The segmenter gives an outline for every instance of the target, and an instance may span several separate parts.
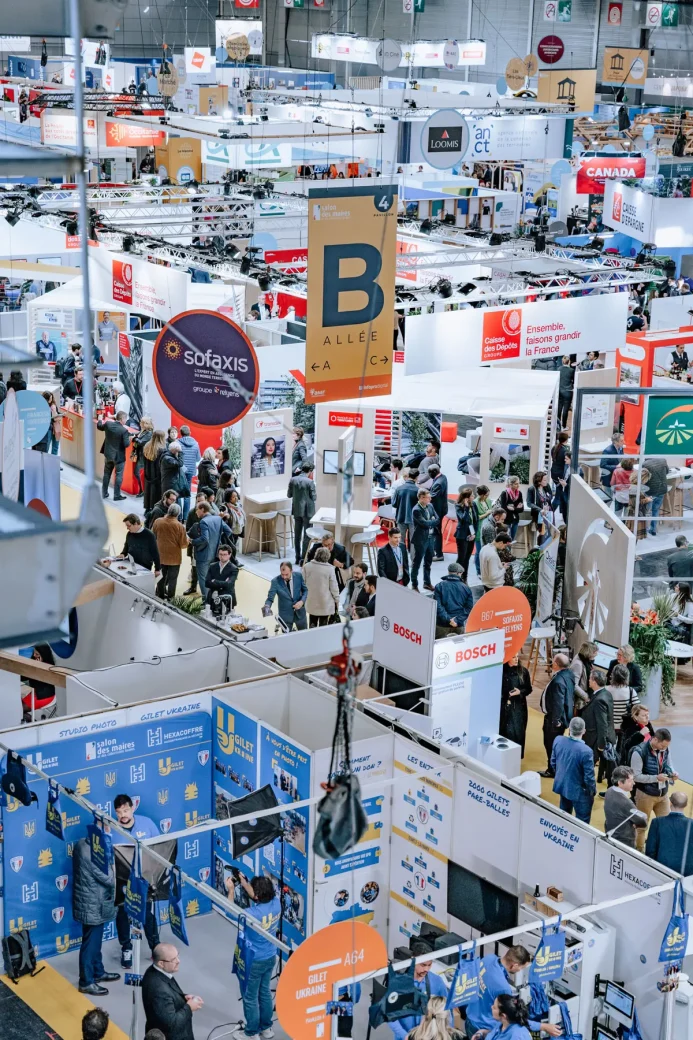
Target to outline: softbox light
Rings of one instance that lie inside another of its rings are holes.
[[[177,839],[166,839],[148,846],[141,846],[141,876],[150,884],[150,895],[153,900],[168,900],[170,867],[176,863],[177,851]],[[126,885],[131,872],[135,849],[135,844],[114,845],[116,879],[116,904],[119,900],[118,895],[123,896],[122,888]],[[151,849],[169,862],[163,864],[148,852]]]
[[[281,815],[277,814],[244,821],[232,825],[233,855],[234,859],[239,859],[244,855],[252,852],[272,842],[282,834],[282,826]],[[236,800],[225,802],[229,819],[276,807],[279,805],[277,798],[271,785],[268,784],[258,790]]]

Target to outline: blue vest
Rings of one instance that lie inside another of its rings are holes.
[[[659,752],[652,751],[650,740],[642,743],[632,750],[638,751],[642,758],[643,765],[642,773],[656,777],[660,772],[665,772],[668,764],[669,756],[669,750],[667,747],[662,754],[662,764],[661,769],[659,763]],[[637,789],[650,796],[657,797],[661,795],[659,780],[651,784],[636,783]]]

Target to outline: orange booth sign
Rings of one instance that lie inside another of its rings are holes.
[[[504,586],[487,591],[474,605],[466,623],[465,632],[470,633],[494,629],[503,629],[505,633],[504,664],[520,652],[529,632],[531,621],[531,608],[526,596],[517,588],[510,586]]]
[[[166,139],[166,132],[143,125],[121,122],[107,119],[105,123],[106,147],[136,147],[159,146],[163,145]]]
[[[626,454],[638,454],[638,438],[643,427],[644,396],[637,393],[638,388],[658,386],[669,388],[681,387],[682,391],[691,389],[683,363],[675,363],[673,355],[680,344],[683,352],[693,359],[693,326],[685,326],[678,329],[662,330],[627,334],[625,345],[616,351],[616,362],[622,415]]]

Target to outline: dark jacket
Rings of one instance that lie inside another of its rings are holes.
[[[205,582],[207,589],[217,592],[221,595],[226,595],[235,598],[235,585],[239,571],[238,565],[231,559],[222,570],[220,562],[216,561],[210,565]]]
[[[689,547],[684,547],[677,550],[667,557],[667,567],[669,577],[693,579],[693,550]]]
[[[506,512],[506,524],[510,525],[520,519],[520,516],[524,509],[524,503],[522,493],[515,499],[511,497],[507,489],[506,489],[499,494],[498,503]]]
[[[568,449],[567,445],[562,443],[557,446],[554,454],[552,454],[552,460],[550,472],[551,479],[554,483],[564,478],[565,464],[565,456]]]
[[[635,848],[635,827],[647,827],[647,815],[635,809],[635,805],[629,796],[615,786],[607,789],[604,802],[605,830],[607,834],[616,828],[613,838],[632,848]],[[648,851],[648,855],[652,854]]]
[[[353,565],[353,559],[345,547],[339,543],[334,542],[331,552],[329,563],[334,564],[335,559],[344,565],[342,569],[347,569]],[[321,543],[317,542],[311,546],[307,556],[307,561],[313,560],[318,548],[321,548]],[[339,587],[343,589],[343,579]]]
[[[148,529],[152,528],[155,521],[167,515],[168,509],[168,505],[164,505],[162,500],[160,499],[145,516],[145,525]],[[188,530],[187,523],[186,525],[186,531]],[[195,520],[197,520],[196,513],[195,515]],[[194,509],[192,511],[194,514]]]
[[[230,539],[232,534],[229,527],[219,516],[207,513],[199,522],[199,526],[191,528],[191,542],[194,549],[196,563],[215,561],[218,548],[224,534]],[[198,535],[192,533],[199,529]]]
[[[160,571],[160,558],[157,541],[153,532],[144,527],[138,532],[128,532],[123,549],[123,556],[131,555],[135,563],[151,571],[152,563],[156,571]]]
[[[643,741],[632,749],[629,765],[634,771],[636,789],[652,797],[660,797],[668,793],[668,781],[659,781],[657,776],[662,775],[672,776],[673,770],[669,755],[669,747],[662,751],[656,751],[652,748],[651,741]]]
[[[501,703],[499,733],[503,736],[519,744],[524,756],[524,749],[528,716],[527,698],[532,694],[532,684],[528,669],[521,665],[513,666],[504,663],[502,674]],[[520,691],[520,695],[510,697],[510,691],[515,688]]]
[[[646,855],[663,865],[686,876],[693,874],[693,840],[692,821],[679,811],[672,810],[666,817],[653,817],[647,837]]]
[[[412,518],[414,525],[413,543],[418,547],[422,548],[426,546],[432,537],[434,528],[438,526],[440,519],[430,503],[426,508],[417,503],[412,512]]]
[[[448,505],[448,481],[446,476],[441,473],[435,479],[430,487],[431,503],[439,518],[443,518],[447,515]]]
[[[629,680],[628,684],[639,694],[643,691],[643,681],[641,669],[634,660],[627,665],[629,676]],[[607,674],[607,684],[611,683],[611,678],[613,669],[618,662],[616,658],[610,662]]]
[[[527,495],[527,507],[531,512],[532,521],[536,524],[543,524],[541,513],[542,509],[546,505],[550,508],[552,497],[551,489],[548,487],[543,488],[532,485],[528,488]]]
[[[108,420],[104,422],[100,420],[96,423],[98,429],[105,432],[104,441],[100,450],[106,460],[118,463],[124,462],[126,458],[126,448],[130,445],[131,436],[126,427],[116,420]]]
[[[151,964],[144,974],[142,981],[142,1000],[146,1018],[145,1025],[145,1032],[154,1029],[160,1029],[168,1040],[194,1040],[192,1024],[192,1011],[179,984],[174,977],[169,978]]]
[[[134,463],[141,469],[144,464],[143,450],[147,443],[151,440],[152,434],[152,430],[143,430],[136,435],[133,439],[133,446],[131,454]]]
[[[551,725],[555,729],[567,727],[573,715],[573,708],[575,681],[575,676],[567,667],[556,672],[552,677],[541,697],[540,702],[542,709]]]
[[[475,537],[478,518],[478,514],[473,503],[466,508],[456,503],[455,510],[457,521],[457,526],[455,532],[455,539],[464,541],[468,540],[470,533]]]
[[[216,491],[218,487],[218,472],[214,463],[209,460],[203,458],[198,465],[197,469],[198,477],[198,489],[207,488]]]
[[[388,544],[380,548],[377,553],[377,572],[379,576],[397,582],[398,578],[398,566],[393,549],[388,542]],[[407,586],[410,580],[409,561],[408,552],[401,539],[399,547],[402,555],[402,585]]]
[[[584,742],[596,755],[597,751],[603,749],[608,741],[615,746],[616,740],[613,718],[613,699],[611,693],[604,687],[591,694],[590,699],[580,713],[585,723],[586,727]]]
[[[98,925],[107,923],[115,918],[116,912],[114,901],[115,893],[115,874],[112,866],[109,875],[104,874],[91,862],[91,846],[88,838],[82,838],[75,844],[72,857],[73,877],[72,908],[74,920],[85,925]]]
[[[561,364],[561,366],[558,370],[559,376],[559,396],[565,396],[572,395],[574,383],[575,370],[571,364],[570,366]]]
[[[62,369],[61,381],[64,386],[68,379],[73,379],[76,369],[77,361],[76,354],[70,351],[64,361]]]
[[[146,483],[160,489],[161,485],[162,474],[161,471],[161,458],[167,449],[161,449],[154,459],[149,459],[143,453],[144,473]],[[160,490],[157,496],[157,498],[161,496]]]
[[[370,617],[375,617],[376,601],[376,596],[374,593],[369,599],[366,605],[367,612]]]
[[[290,579],[292,588],[290,594],[286,583],[280,575],[272,579],[265,604],[266,608],[271,609],[275,596],[277,600],[277,611],[279,616],[290,628],[295,622],[300,623],[306,621],[305,603],[308,591],[302,574],[293,571]],[[296,602],[303,602],[304,606],[297,610],[293,610]]]
[[[666,494],[668,490],[667,476],[668,470],[668,464],[665,458],[646,458],[643,463],[643,468],[649,472],[650,476],[647,484],[649,496],[662,496]]]
[[[369,599],[369,594],[366,590],[365,583],[358,593],[354,602],[352,604],[352,598],[354,593],[355,579],[351,578],[346,585],[346,604],[356,607],[367,607]]]
[[[315,512],[316,490],[315,482],[305,473],[291,478],[288,485],[287,494],[292,501],[292,516],[298,518],[309,520],[313,517]]]
[[[441,626],[448,626],[453,618],[459,628],[462,632],[473,605],[473,597],[470,589],[458,575],[445,575],[437,584],[434,589],[434,597],[436,601],[437,619],[437,624]]]
[[[191,491],[186,474],[184,460],[182,452],[176,454],[166,449],[161,458],[161,482],[162,494],[170,490],[176,490],[182,497],[187,497]]]
[[[292,451],[292,475],[299,475],[302,471],[302,465],[307,455],[307,447],[303,438],[300,438],[295,444]]]
[[[624,453],[624,448],[618,448],[612,443],[603,452],[600,463],[602,485],[608,488],[610,487],[611,477],[615,469],[618,467],[620,460]]]
[[[392,500],[392,505],[395,509],[396,513],[396,520],[398,524],[409,524],[413,523],[412,513],[414,508],[417,504],[418,494],[418,487],[414,482],[405,480],[403,484],[399,485],[395,490]]]
[[[594,758],[591,750],[583,741],[567,736],[560,736],[554,741],[551,755],[550,768],[555,774],[553,791],[575,803],[584,794],[594,795],[596,791],[596,782],[594,770]]]

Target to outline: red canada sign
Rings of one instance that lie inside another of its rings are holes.
[[[577,173],[577,181],[576,188],[577,194],[587,194],[604,195],[605,180],[617,180],[639,178],[645,177],[646,171],[646,158],[636,158],[620,157],[616,158],[598,157],[582,158]]]

